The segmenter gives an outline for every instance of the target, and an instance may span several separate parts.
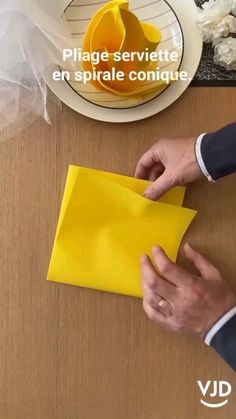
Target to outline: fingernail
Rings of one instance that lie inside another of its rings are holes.
[[[153,189],[149,189],[144,192],[144,197],[145,197],[152,200],[155,199],[155,190]]]
[[[162,248],[160,246],[156,245],[155,246],[154,245],[152,249],[153,251],[154,252],[158,251]]]
[[[141,263],[145,263],[147,259],[147,255],[145,254],[144,253],[141,257]]]

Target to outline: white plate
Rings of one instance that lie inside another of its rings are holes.
[[[50,75],[51,70],[48,72],[47,79],[48,84],[51,89],[63,102],[76,111],[84,115],[98,120],[110,122],[128,122],[143,119],[155,114],[163,110],[177,100],[186,89],[194,76],[200,61],[202,50],[202,38],[195,22],[196,10],[196,6],[193,0],[168,0],[169,7],[166,1],[162,0],[143,0],[130,0],[130,8],[142,19],[145,11],[146,18],[150,18],[150,23],[157,23],[157,26],[164,27],[160,23],[161,16],[157,22],[153,18],[159,14],[160,9],[156,12],[158,4],[162,6],[163,18],[169,27],[163,29],[163,38],[167,39],[168,32],[170,40],[166,43],[175,42],[180,55],[179,56],[182,61],[180,69],[188,72],[189,80],[176,82],[170,86],[158,96],[150,101],[150,96],[147,103],[138,106],[129,100],[124,104],[126,108],[129,106],[136,106],[129,109],[114,109],[114,97],[111,99],[109,94],[104,93],[109,97],[109,102],[95,104],[88,101],[90,94],[86,94],[86,99],[80,95],[65,81],[53,81]],[[88,5],[87,0],[78,0],[70,5],[78,7],[68,7],[66,14],[67,19],[75,19],[78,17],[81,19],[88,19],[94,12],[94,8],[91,4],[97,3],[96,9],[106,2],[99,0],[91,0]],[[70,22],[74,25],[76,35],[74,35],[82,45],[83,34],[79,35],[76,28],[76,22]],[[84,20],[84,26],[80,32],[86,31],[87,20]],[[75,15],[73,9],[81,11],[79,16]],[[182,28],[184,40],[184,54],[183,51],[183,40],[180,28]],[[108,99],[99,96],[99,101]],[[113,107],[109,108],[104,107],[105,103]],[[89,86],[83,85],[80,89],[84,89]],[[178,18],[180,25],[176,20],[175,13]],[[164,48],[168,49],[170,44]],[[180,36],[177,35],[179,29]]]
[[[184,43],[182,29],[177,17],[173,10],[169,5],[166,0],[150,0],[148,3],[143,0],[136,0],[129,3],[136,3],[130,9],[139,19],[140,21],[149,23],[161,30],[162,35],[162,39],[158,46],[157,51],[176,51],[178,58],[175,62],[169,62],[162,61],[159,65],[160,69],[174,72],[179,70],[183,56],[184,50]],[[111,94],[107,92],[100,91],[90,83],[85,85],[83,82],[73,81],[73,72],[68,83],[73,90],[89,102],[102,107],[114,109],[123,109],[132,108],[148,102],[163,93],[168,86],[166,85],[154,92],[146,94],[141,98],[129,98]],[[85,5],[85,0],[73,0],[67,8],[64,14],[64,18],[67,22],[72,36],[75,41],[75,45],[79,48],[83,48],[83,40],[91,19],[98,9],[107,3],[106,1],[94,0],[89,5]],[[150,88],[156,84],[151,81],[146,81],[144,85],[144,90],[148,85]],[[77,69],[82,70],[81,62]],[[66,67],[61,70],[67,70]]]

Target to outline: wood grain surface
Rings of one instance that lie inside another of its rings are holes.
[[[235,119],[236,88],[189,88],[185,94],[172,106],[160,114],[141,122],[122,125],[105,124],[85,118],[65,107],[49,127],[43,120],[38,120],[16,137],[0,144],[0,331],[0,419],[176,419],[235,418],[236,396],[236,375],[212,349],[195,339],[172,334],[152,324],[144,315],[141,300],[47,282],[46,277],[68,166],[72,163],[129,175],[133,175],[136,162],[143,152],[161,136],[181,136],[194,135],[219,128]],[[235,176],[231,176],[211,186],[207,181],[189,186],[184,205],[198,210],[199,214],[187,234],[187,239],[216,263],[236,290],[236,209]],[[206,409],[200,403],[200,394],[196,380],[228,380],[232,384],[233,392],[228,405],[222,409]],[[185,266],[185,262],[180,252],[179,263]]]

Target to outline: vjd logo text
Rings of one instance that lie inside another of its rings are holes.
[[[200,401],[203,405],[208,407],[211,408],[219,408],[224,406],[228,403],[228,399],[227,396],[231,395],[232,388],[230,383],[226,381],[208,381],[204,385],[199,379],[197,382],[201,392],[203,396]],[[212,402],[214,401],[210,402],[203,399],[210,396],[211,399],[218,398],[223,398],[225,399],[221,402],[216,403]]]

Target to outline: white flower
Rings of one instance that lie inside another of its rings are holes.
[[[232,5],[232,0],[208,0],[210,1],[206,1],[202,6],[202,10],[200,7],[199,10],[198,17],[198,21],[204,25],[215,24],[221,21],[221,19],[229,14],[230,14]]]
[[[235,16],[236,14],[236,0],[232,0],[232,4],[231,11]]]
[[[224,67],[228,70],[236,70],[236,38],[229,37],[224,39],[220,39],[218,43],[215,47],[215,53],[214,60],[216,64]]]
[[[225,17],[215,26],[214,32],[213,30],[212,37],[213,43],[214,45],[214,41],[218,39],[228,37],[230,33],[236,33],[236,17],[232,16],[233,15],[229,15]]]
[[[210,0],[202,5],[202,9],[198,8],[198,16],[197,20],[200,27],[202,31],[203,37],[204,42],[210,42],[216,39],[227,36],[232,32],[234,32],[236,24],[235,17],[229,15],[234,4],[236,0]]]

